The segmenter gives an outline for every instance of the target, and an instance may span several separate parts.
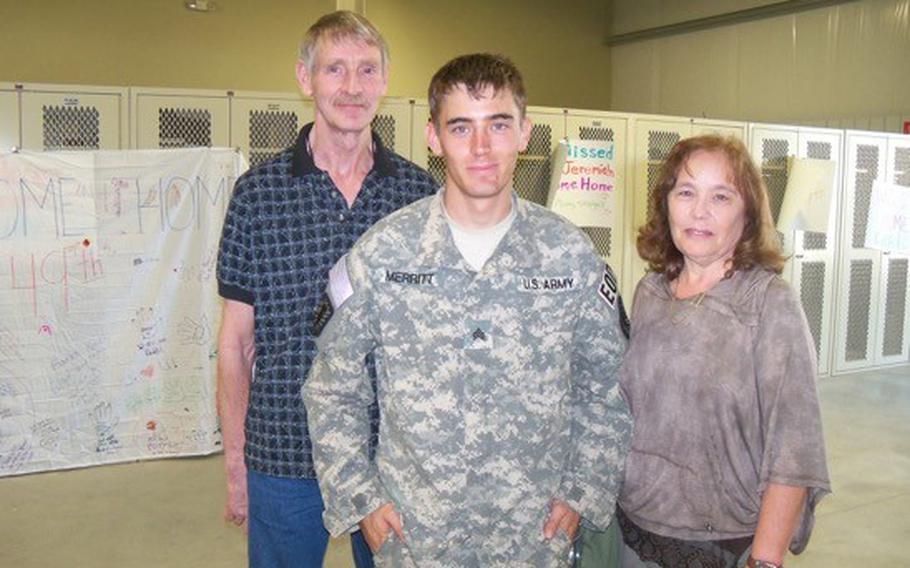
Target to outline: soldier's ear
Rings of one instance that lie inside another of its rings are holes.
[[[442,148],[436,126],[433,120],[429,120],[425,128],[427,144],[434,154],[438,156],[442,156]]]

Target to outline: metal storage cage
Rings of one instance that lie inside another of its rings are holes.
[[[785,251],[792,256],[783,273],[799,295],[818,351],[821,375],[908,362],[910,335],[910,255],[864,249],[872,184],[879,178],[910,188],[910,136],[783,125],[755,125],[748,126],[748,144],[769,189],[773,215],[779,214],[787,181],[787,156],[835,160],[838,189],[828,234],[793,232],[782,236]],[[231,92],[227,91],[0,83],[0,151],[19,147],[35,150],[162,148],[197,146],[230,146],[240,148],[253,166],[294,142],[298,130],[313,117],[313,104],[296,93]],[[518,195],[538,203],[546,203],[555,145],[564,137],[611,140],[617,145],[617,218],[613,227],[586,229],[600,252],[620,275],[622,292],[629,297],[645,268],[635,249],[635,234],[647,216],[648,198],[663,159],[678,140],[709,131],[746,138],[745,123],[694,118],[528,107],[533,126],[529,148],[519,156],[513,182]],[[428,112],[427,101],[388,98],[382,102],[372,125],[387,146],[427,168],[441,185],[445,174],[444,159],[430,154],[424,138]],[[856,124],[845,119],[840,126]]]
[[[21,126],[21,146],[26,149],[38,151],[119,149],[128,148],[127,92],[126,88],[68,85],[25,84],[19,87]]]
[[[848,131],[846,135],[846,173],[844,180],[841,243],[839,258],[841,281],[837,302],[834,372],[839,373],[860,369],[907,362],[910,339],[910,320],[907,316],[910,291],[908,284],[908,261],[910,255],[864,248],[873,185],[878,179],[910,188],[910,136]]]
[[[882,251],[881,285],[878,295],[880,306],[876,346],[876,365],[887,365],[907,362],[910,357],[910,293],[910,272],[907,267],[910,262],[910,254],[906,251],[899,253],[895,251]],[[910,190],[910,136],[889,136],[887,160],[887,181]]]
[[[230,93],[225,91],[137,88],[130,88],[131,112],[131,139],[133,148],[140,149],[202,147],[230,147]]]
[[[788,158],[792,156],[834,161],[835,165],[834,186],[827,233],[791,231],[786,234],[780,233],[786,254],[790,257],[782,276],[791,283],[801,301],[817,351],[819,374],[828,375],[831,369],[833,311],[835,300],[836,246],[839,216],[837,215],[842,174],[843,132],[835,130],[792,126],[756,124],[751,127],[750,145],[753,158],[759,166],[770,196],[772,213],[776,221],[781,207],[788,180]]]
[[[313,120],[313,101],[291,93],[234,92],[230,98],[230,146],[239,149],[243,154],[251,168],[256,166],[283,150],[293,145],[302,126]]]

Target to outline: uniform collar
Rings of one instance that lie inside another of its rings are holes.
[[[314,123],[305,124],[299,133],[292,150],[292,175],[299,178],[311,174],[317,174],[323,172],[315,164],[307,142]],[[377,133],[371,130],[374,152],[373,156],[374,162],[370,173],[374,172],[381,177],[390,177],[396,175],[397,169],[392,159],[391,153],[383,144]]]
[[[538,236],[534,234],[529,218],[530,205],[512,193],[512,205],[516,213],[514,221],[497,248],[483,269],[485,271],[489,269],[508,271],[516,267],[532,267],[540,265],[541,254],[537,245]],[[430,203],[427,219],[419,241],[416,263],[424,267],[461,267],[469,269],[456,246],[446,219],[443,204],[444,187],[433,196]]]

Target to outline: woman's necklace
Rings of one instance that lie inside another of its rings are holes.
[[[672,325],[677,326],[686,325],[689,321],[693,314],[700,306],[705,298],[706,292],[703,291],[690,298],[682,299],[677,299],[675,292],[671,292],[671,299],[669,305],[669,311],[670,321]]]

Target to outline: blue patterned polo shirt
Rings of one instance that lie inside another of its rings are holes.
[[[374,132],[374,164],[350,208],[328,174],[317,168],[306,146],[312,123],[302,128],[295,145],[241,176],[235,186],[225,218],[218,259],[218,284],[221,297],[254,305],[256,362],[252,379],[246,423],[245,459],[249,469],[276,477],[315,478],[306,418],[300,391],[316,352],[312,322],[326,290],[328,271],[369,227],[386,215],[418,199],[435,192],[437,185],[427,172],[384,147]]]

